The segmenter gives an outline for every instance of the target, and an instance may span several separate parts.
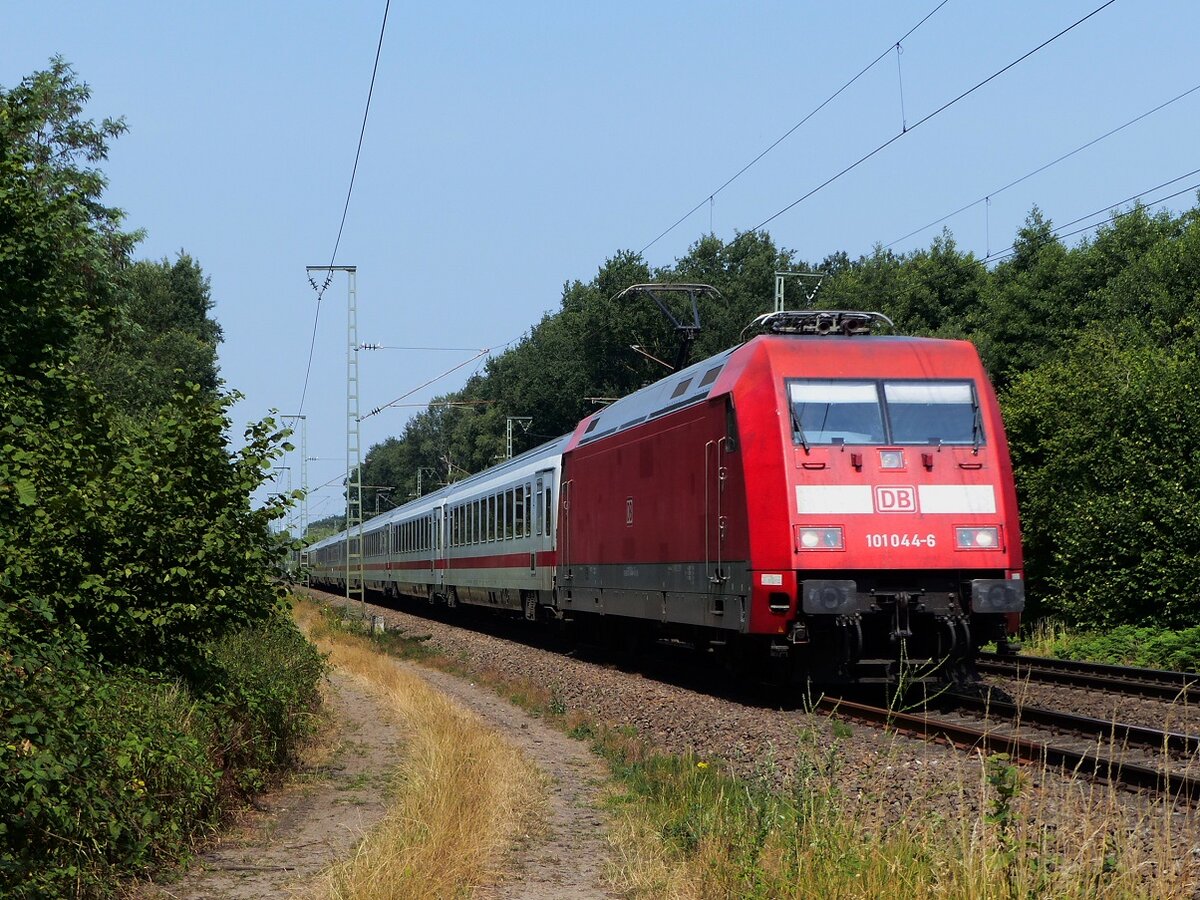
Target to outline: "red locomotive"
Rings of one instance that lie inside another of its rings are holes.
[[[808,311],[768,314],[757,322],[766,333],[627,396],[582,421],[571,434],[364,524],[365,586],[447,602],[503,607],[536,617],[602,623],[634,635],[677,639],[819,683],[958,678],[966,672],[977,646],[994,639],[1004,646],[1024,605],[1020,536],[1011,467],[997,400],[973,346],[969,342],[870,335],[878,313]],[[344,533],[312,546],[313,578],[320,583],[346,583]]]

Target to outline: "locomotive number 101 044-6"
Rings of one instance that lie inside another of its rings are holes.
[[[871,533],[866,535],[867,546],[874,549],[891,548],[932,548],[936,546],[936,536],[931,533],[926,535],[902,533]]]

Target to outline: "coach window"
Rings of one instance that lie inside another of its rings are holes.
[[[517,516],[516,509],[516,493],[515,489],[511,489],[506,492],[506,512],[505,535],[506,540],[515,538],[517,534],[516,525]]]
[[[494,540],[496,535],[496,520],[497,512],[496,499],[495,495],[490,495],[486,500],[486,540],[490,542]]]
[[[545,536],[549,537],[552,533],[552,519],[553,513],[552,490],[550,485],[547,485],[545,492],[545,516],[544,520],[545,524],[544,530]]]
[[[515,527],[515,534],[517,538],[528,537],[526,512],[527,504],[527,495],[529,488],[528,484],[516,488],[514,517]]]

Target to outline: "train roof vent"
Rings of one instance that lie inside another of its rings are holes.
[[[895,326],[891,319],[881,313],[868,311],[822,310],[786,310],[767,313],[759,316],[743,329],[741,337],[745,338],[749,332],[771,334],[812,335],[843,335],[848,336],[873,334],[875,328],[883,326],[894,332]]]

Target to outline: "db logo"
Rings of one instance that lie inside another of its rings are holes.
[[[895,486],[891,487],[875,486],[874,491],[875,508],[877,512],[907,512],[912,513],[917,511],[916,493],[914,487],[908,486]]]

